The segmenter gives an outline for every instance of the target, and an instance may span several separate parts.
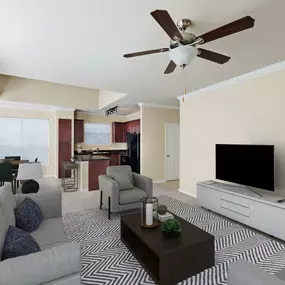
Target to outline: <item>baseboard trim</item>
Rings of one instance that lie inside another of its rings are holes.
[[[178,191],[191,197],[197,198],[197,194],[196,196],[192,195],[187,191],[185,189],[179,188]]]
[[[154,180],[153,183],[157,184],[164,183],[167,181],[165,180]]]
[[[79,191],[82,192],[89,192],[89,188],[79,188]]]
[[[55,178],[55,175],[44,175],[43,178]]]

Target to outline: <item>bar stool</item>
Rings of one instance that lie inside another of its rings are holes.
[[[62,186],[64,191],[66,192],[70,192],[77,191],[78,189],[78,164],[73,162],[67,161],[69,162],[63,162],[62,165]],[[71,177],[65,177],[66,175],[66,171],[71,171]]]

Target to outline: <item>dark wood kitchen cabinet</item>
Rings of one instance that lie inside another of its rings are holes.
[[[99,183],[98,176],[106,174],[106,170],[109,165],[110,167],[110,160],[92,160],[90,161],[89,162],[89,177],[88,181],[89,185],[89,191],[98,190],[99,190]]]
[[[113,122],[112,125],[112,142],[115,143],[120,143],[125,142],[125,123],[117,122]]]
[[[125,123],[125,136],[128,133],[138,133],[136,134],[140,133],[140,121],[139,119],[137,120],[130,121]]]
[[[103,155],[110,158],[111,159],[110,162],[110,166],[113,166],[120,165],[120,154],[110,154],[106,155]]]
[[[62,166],[64,161],[70,161],[71,156],[72,156],[71,152],[72,148],[71,146],[72,138],[72,121],[69,119],[59,119],[58,122],[58,178],[62,178],[63,176],[63,171]],[[66,178],[71,177],[71,172],[66,170],[65,175]]]
[[[75,121],[74,119],[74,143],[82,143],[84,140],[84,120],[80,120],[76,119]]]

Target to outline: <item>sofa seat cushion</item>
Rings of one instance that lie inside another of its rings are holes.
[[[27,255],[33,253],[39,252],[40,248],[38,244],[32,236],[28,233],[22,230],[12,226],[9,226],[8,231],[7,231],[4,243],[2,255],[2,260],[5,260],[11,258]]]
[[[39,228],[41,223],[43,219],[43,216],[41,210],[37,204],[32,200],[30,198],[26,198],[15,210],[16,226],[21,229],[25,231],[30,233],[35,231]]]
[[[40,225],[39,229],[32,233],[31,234],[31,235],[38,243],[42,250],[50,248],[54,246],[65,242],[65,237],[63,225],[62,220],[62,218],[56,218],[52,219],[49,219],[43,220],[41,224]]]
[[[9,186],[5,185],[4,187],[0,189],[0,208],[2,208],[5,219],[8,224],[8,225],[15,226],[15,219],[14,210],[16,207],[16,203],[15,198],[12,192],[12,190]]]
[[[135,187],[135,188],[127,190],[120,191],[119,196],[119,203],[121,204],[125,204],[136,203],[140,201],[141,199],[146,197],[147,196],[146,192],[140,189]]]

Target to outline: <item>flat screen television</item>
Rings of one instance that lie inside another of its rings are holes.
[[[274,191],[274,145],[244,145],[222,144],[216,144],[216,179],[222,180],[239,184],[267,190]]]

